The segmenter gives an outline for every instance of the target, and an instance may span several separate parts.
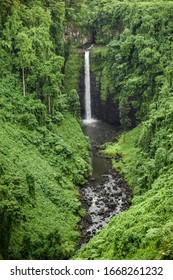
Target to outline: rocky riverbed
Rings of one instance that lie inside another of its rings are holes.
[[[108,174],[103,175],[102,182],[98,183],[93,180],[90,180],[89,184],[81,189],[81,200],[82,204],[86,210],[86,216],[82,220],[79,226],[79,229],[81,233],[81,237],[80,244],[81,245],[89,241],[90,238],[94,236],[97,231],[106,226],[110,219],[117,214],[129,208],[132,195],[130,190],[122,175],[117,172],[109,170]]]
[[[90,137],[90,141],[92,146],[92,154],[91,154],[93,166],[93,171],[92,176],[87,185],[81,188],[80,199],[83,206],[86,210],[86,215],[81,221],[79,225],[79,230],[81,234],[80,246],[85,243],[89,241],[90,238],[94,236],[97,231],[106,226],[109,221],[112,217],[125,210],[129,208],[132,195],[131,191],[129,188],[122,175],[115,171],[111,169],[111,161],[99,153],[99,145],[103,144],[105,140],[106,141],[114,139],[117,133],[113,129],[113,127],[109,125],[102,122],[85,127],[84,133]]]

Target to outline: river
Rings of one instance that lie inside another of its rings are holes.
[[[89,181],[88,185],[81,188],[81,201],[86,210],[86,216],[82,220],[79,226],[82,238],[81,237],[80,246],[89,241],[89,239],[95,235],[97,231],[106,226],[111,218],[121,212],[129,208],[131,196],[131,192],[122,175],[117,172],[112,170],[110,160],[100,154],[100,147],[103,143],[108,142],[115,139],[117,135],[117,129],[111,125],[102,121],[91,121],[83,124],[83,131],[85,135],[89,137],[91,145],[91,149],[92,169],[93,167],[92,175]]]

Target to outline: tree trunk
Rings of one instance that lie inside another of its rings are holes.
[[[22,70],[22,74],[23,88],[23,96],[26,96],[26,92],[25,81],[25,72],[23,67]]]
[[[50,94],[48,97],[48,113],[51,114],[51,105]]]

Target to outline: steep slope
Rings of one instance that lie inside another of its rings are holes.
[[[107,53],[101,46],[92,56],[102,58],[101,71],[97,68],[98,81],[102,90],[103,100],[111,93],[119,103],[121,123],[125,130],[130,126],[131,117],[129,109],[134,107],[136,120],[139,125],[128,133],[124,133],[116,144],[106,146],[105,153],[113,160],[113,166],[125,174],[125,178],[133,190],[134,197],[132,201],[132,205],[129,210],[113,218],[107,227],[101,231],[83,248],[76,254],[76,258],[81,259],[173,259],[173,207],[173,178],[172,174],[173,166],[172,156],[173,150],[173,128],[172,123],[173,119],[172,62],[172,52],[173,32],[172,23],[173,1],[157,1],[130,3],[133,1],[101,1],[95,8],[95,16],[92,22],[96,31],[95,42],[107,47]]]
[[[84,138],[79,124],[75,118],[71,115],[66,113],[62,121],[57,125],[47,118],[48,124],[39,126],[36,118],[32,111],[45,110],[40,101],[35,102],[29,99],[23,98],[8,86],[7,92],[9,97],[6,97],[1,95],[1,116],[0,149],[1,155],[0,160],[1,192],[0,225],[1,254],[3,258],[18,259],[35,258],[39,259],[68,258],[74,251],[79,234],[77,232],[77,224],[83,211],[78,200],[79,191],[76,186],[85,183],[85,177],[89,172],[88,143]]]
[[[71,1],[29,1],[0,1],[0,60],[1,64],[0,73],[0,199],[0,259],[68,259],[76,249],[79,236],[77,229],[78,223],[84,212],[79,201],[79,186],[86,182],[86,178],[90,171],[89,156],[88,152],[89,146],[81,130],[79,118],[79,103],[75,85],[64,90],[64,77],[68,76],[64,69],[70,52],[74,34],[64,37],[67,29],[71,32],[78,26],[82,1],[71,8]]]

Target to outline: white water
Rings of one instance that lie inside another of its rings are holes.
[[[91,98],[90,81],[90,51],[89,51],[93,45],[90,48],[85,51],[85,119],[83,120],[84,124],[91,124],[97,122],[97,120],[92,118],[91,105]]]
[[[90,122],[91,118],[91,99],[90,82],[90,54],[89,50],[86,50],[85,53],[85,121]]]

